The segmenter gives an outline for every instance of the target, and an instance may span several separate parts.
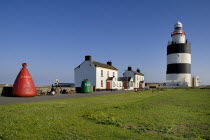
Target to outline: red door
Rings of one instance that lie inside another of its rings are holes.
[[[106,88],[108,89],[106,90],[110,90],[110,82],[107,82]]]
[[[128,88],[128,82],[124,82],[124,86],[123,84],[125,90],[126,89]]]
[[[139,88],[143,88],[143,85],[141,84],[139,84]]]

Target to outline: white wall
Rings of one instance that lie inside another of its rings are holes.
[[[117,81],[118,79],[118,72],[117,70],[113,70],[99,67],[96,67],[96,82],[97,80],[96,84],[96,88],[99,89],[106,89],[106,82],[108,77],[107,73],[109,70],[109,77],[113,77],[113,72],[115,76],[115,80],[113,81]],[[103,78],[101,75],[101,70],[103,70]],[[101,85],[101,80],[103,80],[103,88]],[[112,83],[109,84],[111,84],[110,87],[112,90]]]
[[[114,81],[110,81],[110,88],[113,89],[122,89],[123,85],[121,81],[118,81],[118,72],[117,70],[113,70],[99,67],[95,67],[95,65],[89,61],[84,61],[80,66],[75,69],[75,75],[74,73],[75,79],[75,87],[81,87],[81,84],[84,79],[88,79],[92,84],[92,86],[96,86],[96,89],[107,89],[106,85],[107,79],[108,77],[112,77],[114,76],[116,77],[112,80]],[[101,74],[101,70],[103,70],[103,77]],[[103,86],[101,86],[101,79],[103,82]],[[107,74],[109,71],[109,75]],[[120,85],[121,82],[121,87]]]
[[[192,76],[192,82],[195,82],[193,83],[191,84],[195,87],[198,87],[200,82],[199,77],[198,76],[194,76],[193,78]]]
[[[124,77],[132,77],[133,78],[135,82],[134,83],[134,88],[139,88],[140,81],[144,81],[144,76],[139,75],[135,74],[133,74],[135,73],[131,71],[127,71],[124,73]],[[145,86],[145,81],[143,84],[143,89]]]
[[[167,55],[167,64],[180,63],[187,63],[191,64],[191,54],[185,53],[174,53],[176,54],[171,54]]]
[[[179,82],[187,82],[187,83],[190,88],[191,84],[191,74],[167,74],[166,77],[167,82],[174,82],[172,81]]]
[[[117,81],[118,85],[117,89],[119,90],[123,89],[123,82],[121,81]]]
[[[77,67],[74,71],[75,87],[81,87],[81,84],[84,79],[89,79],[87,80],[91,81],[92,86],[96,86],[96,68],[94,64],[93,64],[89,61],[85,61],[79,66],[81,67]]]
[[[176,34],[172,36],[172,41],[178,43],[185,43],[185,39],[186,41],[185,36],[186,35],[180,34]]]
[[[136,88],[139,88],[139,85],[141,81],[144,81],[144,76],[140,75],[136,75],[136,81],[135,79],[136,85],[135,89]],[[145,82],[143,83],[142,84],[142,88],[146,87],[145,86]]]
[[[122,81],[110,81],[111,85],[111,89],[115,89],[118,90],[123,89],[123,85]]]

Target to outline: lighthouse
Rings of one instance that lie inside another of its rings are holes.
[[[170,86],[187,87],[191,87],[192,80],[191,75],[191,48],[190,44],[186,39],[186,32],[182,30],[182,23],[178,22],[174,25],[174,30],[171,34],[172,39],[173,40],[168,42],[167,51],[167,62],[166,81],[166,86]]]

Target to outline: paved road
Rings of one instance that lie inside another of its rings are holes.
[[[129,91],[125,90],[123,91],[109,91],[97,92],[85,94],[83,93],[67,94],[61,94],[53,96],[51,95],[42,96],[28,97],[10,97],[0,96],[0,105],[16,104],[19,103],[33,102],[46,101],[52,100],[65,99],[76,98],[87,97],[98,96],[110,94],[117,94],[127,92],[132,92],[134,91]]]

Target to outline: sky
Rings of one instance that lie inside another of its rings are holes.
[[[17,0],[0,0],[0,84],[13,84],[16,77],[22,67],[21,64],[25,62],[29,65],[27,67],[30,72],[36,85],[51,85],[56,79],[67,83],[74,82],[74,68],[81,64],[84,60],[85,55],[91,55],[93,60],[104,63],[111,60],[113,65],[119,70],[119,77],[123,77],[123,73],[130,65],[135,71],[138,67],[144,75],[146,82],[166,82],[167,54],[167,42],[171,40],[170,34],[173,30],[174,24],[179,20],[183,25],[183,29],[187,34],[186,38],[190,41],[192,52],[192,65],[191,69],[192,75],[200,77],[202,85],[210,85],[210,0],[111,0]]]

